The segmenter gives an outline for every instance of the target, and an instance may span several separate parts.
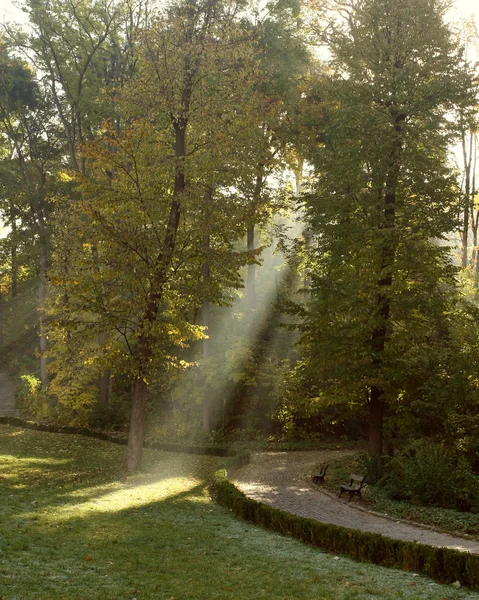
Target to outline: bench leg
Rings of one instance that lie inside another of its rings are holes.
[[[362,498],[361,495],[360,491],[350,491],[349,494],[348,502],[350,502],[352,500],[353,496],[357,495],[360,499]]]

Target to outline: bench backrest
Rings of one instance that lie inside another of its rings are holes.
[[[350,480],[351,486],[355,481],[359,486],[359,488],[360,490],[364,482],[366,476],[362,476],[357,474],[350,474]]]

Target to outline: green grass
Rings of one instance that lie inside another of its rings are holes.
[[[283,599],[322,600],[479,599],[478,593],[441,585],[410,573],[386,569],[333,556],[237,520],[227,511],[211,502],[205,488],[205,477],[219,465],[219,459],[148,451],[145,457],[145,472],[126,478],[118,469],[124,449],[116,445],[78,436],[51,434],[0,426],[0,597],[4,600],[137,600]]]
[[[424,524],[452,533],[463,533],[479,537],[479,514],[465,513],[453,510],[430,506],[421,506],[399,501],[395,501],[388,498],[385,492],[376,486],[366,485],[362,493],[362,503],[368,508],[394,518],[406,519],[417,523]],[[366,474],[358,459],[358,455],[343,456],[330,462],[326,479],[326,488],[336,494],[341,483],[347,482],[349,474],[353,472]]]

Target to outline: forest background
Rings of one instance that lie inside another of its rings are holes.
[[[474,62],[478,38],[474,20],[451,21],[446,4],[433,0],[356,0],[331,4],[282,0],[259,4],[218,0],[176,0],[170,3],[126,0],[27,0],[28,27],[4,22],[0,42],[0,209],[5,229],[0,244],[0,339],[3,366],[15,380],[19,404],[27,417],[129,431],[126,469],[139,469],[144,434],[170,440],[297,439],[369,439],[369,456],[376,458],[424,438],[449,453],[469,472],[479,473],[478,211],[476,177],[477,131],[477,67]]]

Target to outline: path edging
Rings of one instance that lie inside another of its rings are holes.
[[[31,421],[16,417],[4,416],[0,416],[0,424],[3,424],[51,433],[71,434],[80,435],[110,442],[121,445],[127,445],[127,436],[109,434],[104,432],[83,427],[60,425]],[[227,449],[208,446],[185,445],[169,443],[157,442],[149,440],[145,440],[142,447],[146,448],[174,452],[225,457],[236,459],[244,455],[238,455]],[[245,463],[238,464],[238,467]],[[232,465],[237,464],[234,461]]]
[[[235,486],[227,477],[224,470],[219,470],[212,476],[209,486],[211,497],[230,510],[238,517],[255,524],[298,539],[308,544],[336,554],[341,554],[362,562],[369,562],[382,566],[400,568],[407,571],[412,571],[426,575],[441,583],[453,583],[457,581],[462,585],[479,590],[479,555],[447,548],[430,546],[423,544],[390,538],[377,533],[365,532],[337,525],[323,523],[318,520],[299,516],[270,506],[248,497]]]
[[[214,473],[209,483],[210,494],[214,500],[230,509],[236,516],[253,523],[292,537],[332,553],[341,554],[363,562],[370,562],[378,565],[412,570],[431,577],[441,583],[452,583],[458,581],[461,585],[479,590],[479,555],[389,538],[376,533],[364,532],[295,515],[267,505],[247,497],[227,478],[226,471],[223,469]],[[81,435],[123,445],[127,443],[127,436],[117,436],[83,427],[65,426],[28,421],[17,417],[0,416],[0,423],[46,432]],[[228,457],[227,470],[229,475],[250,461],[250,454],[246,452],[237,454],[226,449],[203,446],[194,446],[154,442],[146,440],[143,447],[167,451]]]
[[[399,523],[412,526],[429,531],[442,533],[466,540],[476,541],[478,537],[462,532],[453,532],[424,523],[399,517],[395,517],[387,514],[372,510],[355,502],[345,500],[349,507],[373,516],[379,517],[395,523]],[[337,494],[334,494],[330,489],[319,488],[317,484],[313,484],[309,479],[305,478],[305,482],[316,492],[327,496],[336,501],[338,501]]]

